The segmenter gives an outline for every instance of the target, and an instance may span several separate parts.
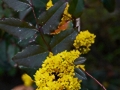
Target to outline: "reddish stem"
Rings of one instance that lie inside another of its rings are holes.
[[[48,49],[51,53],[51,49],[47,42],[45,40],[41,30],[42,30],[40,26],[39,25],[37,18],[35,13],[33,4],[32,0],[30,0],[30,3],[29,4],[32,9],[33,14],[37,24],[38,28],[37,30],[39,31],[42,38],[44,42],[48,48]]]
[[[80,67],[80,68],[84,73],[90,77],[104,89],[102,90],[106,90],[106,88],[96,79],[86,71],[84,70]]]

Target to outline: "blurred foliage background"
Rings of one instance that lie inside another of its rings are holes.
[[[103,4],[99,1],[101,0],[85,0],[85,8],[80,19],[81,19],[81,30],[88,30],[93,33],[97,35],[95,43],[91,48],[91,51],[87,54],[85,56],[87,59],[86,64],[85,62],[86,67],[86,71],[88,72],[104,85],[107,89],[108,90],[120,90],[120,65],[120,57],[119,59],[120,51],[120,4],[120,0],[116,0],[116,4],[114,12],[109,13],[103,6]],[[5,32],[0,30],[0,90],[9,90],[18,85],[22,85],[21,76],[24,72],[25,71],[20,70],[12,60],[12,58],[16,53],[22,49],[22,46],[19,45],[18,40],[14,37]],[[11,8],[10,10],[7,5],[0,0],[0,18],[9,17],[19,17],[18,13],[14,12]],[[82,82],[82,90],[102,90],[100,86],[93,80],[89,77],[87,75],[88,80]],[[29,18],[33,17],[32,14],[30,13],[31,15],[25,20],[29,20]],[[43,11],[41,10],[40,10],[41,12]],[[41,8],[44,9],[46,8]]]

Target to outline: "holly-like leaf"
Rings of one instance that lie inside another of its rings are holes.
[[[85,74],[81,69],[77,68],[75,68],[75,78],[76,76],[79,80],[83,80],[87,79]]]
[[[0,29],[5,31],[13,35],[14,36],[15,36],[22,40],[30,37],[34,35],[37,31],[33,26],[30,26],[32,25],[28,23],[20,20],[19,19],[11,18],[5,18],[4,20],[0,20]]]
[[[50,45],[52,49],[52,51],[55,55],[56,54],[62,51],[66,50],[70,50],[71,48],[72,46],[73,48],[73,42],[75,38],[78,33],[76,30],[72,29],[68,29],[68,30],[63,31],[59,34],[55,35],[52,39]]]
[[[70,0],[69,4],[69,8],[68,11],[73,17],[78,18],[80,17],[84,9],[84,0]]]
[[[37,8],[45,7],[47,2],[49,1],[47,0],[32,0],[34,6]]]
[[[20,19],[24,19],[32,10],[32,8],[30,7],[28,8],[23,11],[19,12],[19,15]]]
[[[3,0],[9,7],[16,11],[22,11],[30,7],[29,6],[27,3],[22,2],[18,0]]]
[[[30,46],[29,46],[21,51],[22,52],[17,53],[13,58],[14,62],[18,64],[19,65],[25,66],[26,67],[35,68],[39,68],[48,55],[49,53],[49,52],[45,50],[45,49],[38,45],[36,46],[37,45],[32,45]]]
[[[42,28],[41,29],[43,30],[44,34],[50,34],[50,32],[52,32],[56,29],[57,29],[58,26],[63,12],[66,6],[66,4],[64,0],[60,0],[56,3],[55,4],[55,5],[48,10],[44,12],[39,16],[38,21],[40,25]]]
[[[115,8],[115,0],[101,0],[103,4],[103,5],[109,12],[113,12]]]
[[[74,61],[75,66],[76,65],[78,65],[83,63],[87,60],[86,59],[85,57],[80,57],[78,58]]]

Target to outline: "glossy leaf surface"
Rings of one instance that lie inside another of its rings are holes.
[[[75,68],[75,76],[79,78],[78,79],[82,80],[86,79],[86,75],[85,74],[81,69],[77,68]]]
[[[59,0],[61,1],[59,1],[52,7],[48,10],[44,12],[39,16],[38,21],[44,34],[50,34],[50,32],[52,32],[56,29],[57,29],[58,26],[63,12],[66,6],[66,5],[65,1]]]
[[[76,30],[72,29],[67,29],[69,30],[66,30],[62,32],[61,33],[54,36],[51,41],[50,45],[52,49],[52,51],[55,55],[56,54],[62,51],[66,50],[70,50],[73,45],[73,42],[75,38],[78,33]]]
[[[14,62],[15,62],[19,65],[25,66],[26,67],[35,68],[39,68],[48,55],[50,53],[41,47],[37,45],[38,46],[34,45],[30,45],[32,46],[29,46],[21,51],[22,52],[17,53],[13,58]]]
[[[34,35],[37,31],[33,26],[30,26],[32,25],[28,23],[20,20],[19,19],[11,18],[6,18],[2,20],[0,20],[0,29],[5,31],[13,35],[14,36],[15,36],[22,40],[30,37]]]
[[[76,18],[80,17],[84,9],[84,0],[70,0],[69,4],[69,8],[68,11],[72,16]]]
[[[16,11],[22,11],[30,7],[29,6],[27,3],[22,2],[18,0],[3,0],[9,7]]]

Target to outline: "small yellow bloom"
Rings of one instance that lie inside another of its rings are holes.
[[[21,78],[22,78],[23,81],[25,86],[31,86],[33,82],[33,81],[29,75],[27,74],[23,74]]]
[[[46,10],[47,10],[51,7],[53,6],[52,1],[53,0],[49,0],[46,6]]]
[[[77,49],[83,54],[88,53],[86,52],[90,51],[90,47],[92,43],[93,45],[94,41],[94,40],[96,36],[93,34],[91,34],[87,29],[86,31],[82,31],[77,35],[75,41],[74,39],[74,44],[73,44],[76,49]]]
[[[83,68],[81,69],[85,70],[85,65],[79,65],[75,66],[78,68]]]
[[[70,20],[71,20],[72,17],[71,14],[68,13],[69,4],[67,3],[66,7],[63,13],[63,17],[62,18],[59,26],[63,25],[64,23]]]

